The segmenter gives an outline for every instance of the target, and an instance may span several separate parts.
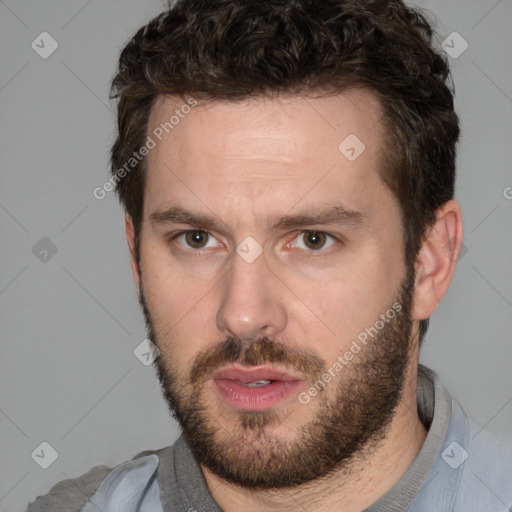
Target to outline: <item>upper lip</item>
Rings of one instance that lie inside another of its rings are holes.
[[[244,383],[256,382],[262,380],[298,381],[299,380],[303,380],[300,376],[286,371],[270,367],[258,367],[250,368],[238,366],[231,366],[222,368],[214,373],[212,377],[214,380],[225,379],[237,381]]]

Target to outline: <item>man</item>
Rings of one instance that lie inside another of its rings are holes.
[[[112,176],[126,213],[126,230],[134,275],[151,340],[161,352],[155,363],[166,401],[184,432],[172,447],[142,453],[112,469],[99,465],[80,478],[61,482],[29,506],[29,511],[327,511],[508,511],[512,505],[512,457],[472,424],[432,371],[418,364],[420,346],[431,316],[451,283],[463,237],[460,207],[454,199],[455,149],[459,134],[447,64],[431,47],[431,29],[424,17],[399,1],[312,0],[181,0],[138,32],[122,52],[112,94],[118,98],[118,136],[112,150]]]

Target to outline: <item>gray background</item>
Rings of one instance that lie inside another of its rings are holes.
[[[171,444],[179,433],[169,415],[152,368],[144,366],[132,353],[146,335],[130,270],[121,210],[112,193],[100,202],[91,193],[108,178],[108,149],[113,140],[114,115],[108,99],[108,88],[119,50],[137,28],[159,12],[165,3],[156,1],[98,0],[0,0],[0,147],[2,168],[0,194],[1,263],[0,270],[1,340],[0,379],[0,512],[24,511],[28,502],[62,479],[78,476],[98,464],[113,466],[146,449],[154,449]],[[468,49],[457,58],[450,58],[456,87],[456,101],[464,132],[459,152],[457,197],[464,211],[466,252],[461,259],[451,289],[434,316],[421,359],[439,373],[447,387],[475,420],[490,431],[512,438],[512,264],[512,202],[503,191],[512,191],[512,95],[511,44],[512,2],[508,0],[428,0],[417,3],[435,14],[440,42],[455,30],[469,43]],[[60,46],[51,56],[43,60],[30,45],[44,30],[50,33]],[[30,455],[45,440],[58,452],[58,459],[47,469],[42,469]],[[56,254],[48,253],[44,262],[39,241],[46,236],[57,248]],[[460,40],[449,40],[455,51],[462,48]]]

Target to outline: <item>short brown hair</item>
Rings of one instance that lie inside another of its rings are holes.
[[[433,31],[425,15],[397,0],[180,0],[139,30],[121,52],[118,72],[112,82],[111,98],[118,98],[118,134],[111,153],[111,169],[114,176],[146,140],[149,115],[157,95],[193,96],[197,100],[241,100],[257,96],[319,92],[337,94],[350,87],[368,87],[376,94],[382,105],[386,135],[380,174],[401,205],[406,261],[408,268],[413,265],[427,230],[434,223],[436,210],[454,195],[456,145],[459,135],[459,123],[453,107],[453,90],[446,58],[432,47]],[[117,179],[116,190],[135,227],[137,259],[143,207],[145,163],[143,158],[122,180]],[[429,320],[420,322],[420,340],[425,335]]]

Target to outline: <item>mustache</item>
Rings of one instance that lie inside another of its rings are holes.
[[[265,336],[251,342],[244,342],[235,337],[229,337],[211,349],[199,353],[194,362],[190,374],[190,382],[194,384],[206,379],[217,369],[229,363],[237,363],[248,366],[257,366],[266,363],[270,363],[277,366],[292,368],[297,372],[302,373],[310,382],[315,382],[325,370],[326,366],[325,362],[310,349],[293,349],[282,343]]]

